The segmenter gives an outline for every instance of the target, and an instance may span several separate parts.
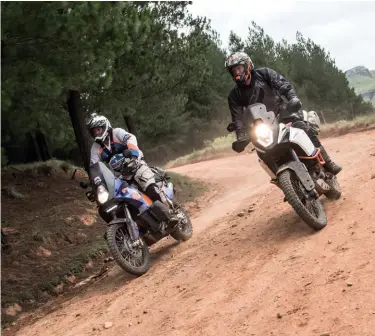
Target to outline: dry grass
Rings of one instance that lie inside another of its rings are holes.
[[[350,121],[344,120],[339,121],[335,123],[322,125],[320,135],[320,137],[327,137],[338,136],[346,134],[350,132],[353,132],[369,128],[375,127],[375,114],[370,115],[358,117]]]
[[[212,141],[206,141],[204,148],[199,150],[195,150],[191,153],[184,156],[178,158],[169,162],[165,166],[166,169],[184,165],[213,159],[221,156],[226,152],[230,153],[232,151],[231,146],[232,142],[235,141],[235,135],[232,133],[226,136],[216,138]]]
[[[70,163],[65,161],[55,160],[57,159],[50,159],[52,160],[23,164],[11,165],[1,168],[4,173],[12,171],[20,172],[33,177],[44,176],[49,176],[54,174],[73,172],[77,167]]]
[[[171,168],[213,159],[221,157],[226,153],[230,154],[233,153],[231,147],[232,143],[235,139],[235,135],[232,133],[227,136],[215,138],[213,141],[208,141],[203,149],[195,151],[191,153],[166,163],[165,168]],[[365,129],[375,127],[375,114],[372,115],[362,116],[350,121],[342,120],[338,122],[321,126],[321,130],[320,137],[324,138],[325,137],[339,136],[351,132],[359,131]],[[250,148],[251,144],[247,147]]]
[[[193,179],[183,175],[171,172],[168,172],[168,174],[171,178],[171,180],[176,190],[176,195],[178,202],[183,203],[194,201],[196,199],[209,189],[209,186],[203,183],[199,180]]]

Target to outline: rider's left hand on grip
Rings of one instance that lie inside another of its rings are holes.
[[[125,158],[131,158],[132,156],[130,149],[125,149],[123,152],[124,159]]]
[[[236,126],[234,122],[230,122],[232,123],[228,124],[227,129],[228,132],[234,132],[236,130]]]

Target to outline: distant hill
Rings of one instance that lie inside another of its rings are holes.
[[[373,106],[375,106],[375,70],[370,70],[363,66],[358,66],[353,68],[346,71],[345,73],[347,78],[349,82],[349,85],[355,89],[356,93],[361,95],[364,99],[372,102]]]

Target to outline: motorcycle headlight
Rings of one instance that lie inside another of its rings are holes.
[[[269,126],[263,123],[259,124],[258,124],[255,129],[255,133],[257,137],[257,142],[261,145],[265,147],[266,147],[270,146],[273,142],[273,133]]]
[[[97,197],[98,201],[100,204],[104,204],[108,199],[109,198],[109,194],[105,187],[101,185],[97,187]]]

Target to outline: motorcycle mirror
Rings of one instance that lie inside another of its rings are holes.
[[[88,187],[88,183],[84,182],[80,182],[80,184],[79,184],[82,189],[87,189]]]

